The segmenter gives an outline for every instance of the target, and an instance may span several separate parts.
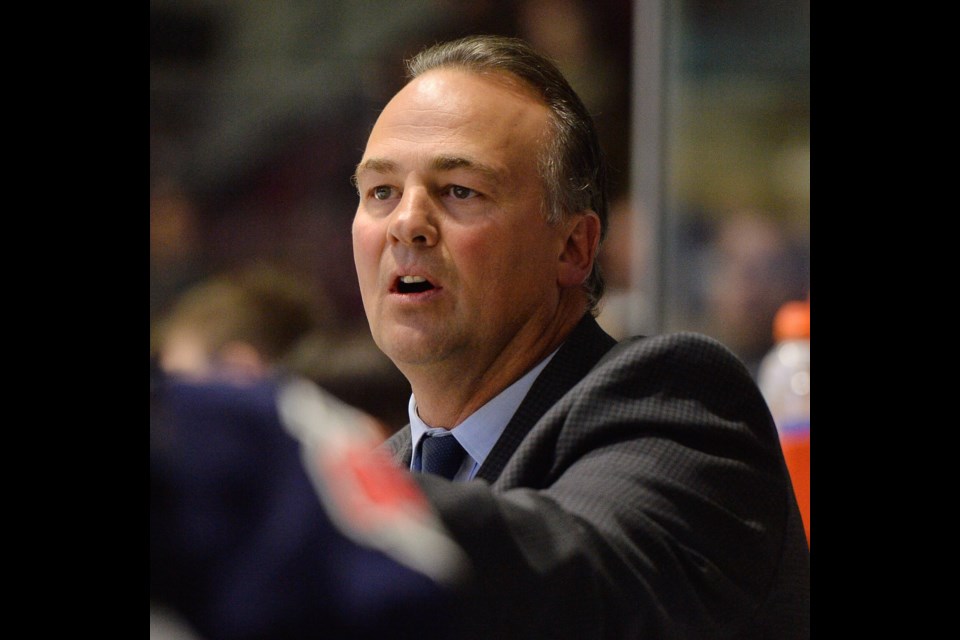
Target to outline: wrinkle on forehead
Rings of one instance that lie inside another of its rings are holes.
[[[364,154],[354,176],[369,172],[390,176],[415,166],[441,172],[463,169],[480,173],[492,184],[506,184],[521,174],[540,174],[538,158],[552,131],[549,108],[517,81],[512,82],[503,73],[483,74],[457,69],[443,68],[427,72],[408,83],[385,107],[371,131]]]
[[[455,68],[441,68],[427,72],[408,83],[394,98],[388,106],[404,113],[404,119],[393,124],[401,126],[423,126],[423,121],[418,116],[429,114],[440,118],[441,123],[434,126],[445,126],[453,128],[478,129],[498,125],[508,129],[515,129],[523,126],[532,118],[542,118],[549,121],[549,109],[542,99],[522,81],[504,72],[481,73]],[[491,101],[483,98],[501,92],[507,93],[506,99]]]
[[[491,179],[495,179],[501,177],[502,171],[480,161],[463,156],[453,155],[437,155],[430,159],[429,168],[436,171],[452,171],[458,169],[464,169],[480,173]],[[368,171],[383,174],[396,173],[400,168],[398,163],[388,159],[373,157],[365,160],[357,165],[356,174]]]

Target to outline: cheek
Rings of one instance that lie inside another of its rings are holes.
[[[556,230],[537,219],[513,229],[511,233],[511,242],[514,248],[516,266],[524,273],[540,279],[546,277],[546,271],[554,268],[559,257],[561,244],[557,238]]]
[[[483,299],[522,296],[550,278],[554,249],[546,242],[547,232],[535,224],[504,227],[491,227],[460,237],[455,244],[451,243],[449,247],[453,259],[458,265],[458,271],[468,279],[472,287],[478,288]]]
[[[467,229],[448,230],[443,239],[444,249],[462,280],[462,285],[484,289],[495,287],[498,281],[510,267],[510,262],[515,259],[515,247],[510,244],[509,235],[505,234],[503,229],[493,225],[485,225]]]
[[[361,286],[363,286],[365,278],[376,274],[383,243],[383,235],[378,226],[363,218],[359,213],[352,224],[352,238],[354,261]]]

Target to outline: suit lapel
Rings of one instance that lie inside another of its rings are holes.
[[[388,452],[392,458],[395,464],[403,468],[409,468],[412,456],[412,438],[409,423],[386,440],[380,447]]]
[[[555,356],[537,378],[531,388],[478,472],[477,477],[492,483],[499,476],[510,457],[533,426],[558,400],[587,374],[605,353],[615,345],[616,341],[602,330],[593,317],[587,313]]]

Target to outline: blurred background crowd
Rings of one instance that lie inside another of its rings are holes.
[[[238,336],[250,325],[288,324],[276,337],[259,337],[265,351],[253,356],[231,348],[229,334],[203,338],[248,373],[264,363],[256,358],[278,359],[317,381],[339,397],[379,418],[389,431],[406,424],[407,383],[371,342],[361,306],[352,257],[350,228],[357,201],[350,179],[378,111],[404,82],[401,62],[426,44],[477,32],[521,36],[555,59],[594,114],[613,172],[611,230],[602,253],[609,291],[600,322],[614,335],[697,330],[722,340],[754,370],[772,344],[773,317],[785,301],[809,298],[809,0],[463,0],[150,0],[150,305],[154,357],[174,340],[176,318],[231,319]],[[178,341],[171,366],[189,366],[198,359]],[[275,285],[283,294],[263,293]]]

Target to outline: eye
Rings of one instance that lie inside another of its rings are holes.
[[[477,195],[477,192],[472,189],[458,185],[453,185],[448,188],[448,193],[456,199],[463,200],[468,199]]]
[[[373,197],[378,200],[385,200],[391,197],[392,193],[392,188],[388,186],[376,186],[371,191]]]

